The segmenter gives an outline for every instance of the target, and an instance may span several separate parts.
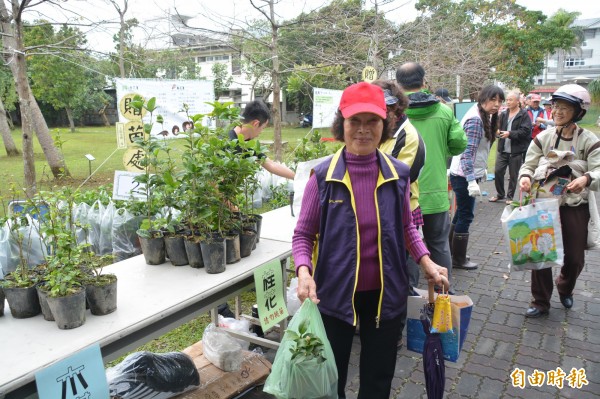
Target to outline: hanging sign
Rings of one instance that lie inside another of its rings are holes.
[[[362,80],[370,83],[377,79],[377,72],[375,68],[371,66],[368,66],[363,69],[362,74]]]

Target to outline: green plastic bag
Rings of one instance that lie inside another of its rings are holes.
[[[300,308],[293,317],[283,338],[275,358],[271,372],[265,383],[263,391],[274,395],[279,399],[337,399],[337,387],[338,375],[334,357],[318,308],[310,299],[306,299]]]

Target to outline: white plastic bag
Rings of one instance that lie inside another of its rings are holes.
[[[299,215],[302,202],[303,195],[305,187],[309,179],[311,170],[316,166],[332,156],[331,155],[313,160],[298,163],[295,174],[293,189],[294,187],[293,215]]]
[[[291,279],[289,287],[288,286],[286,294],[288,314],[292,317],[300,307],[301,303],[297,295],[298,282],[298,278],[296,277]]]
[[[218,327],[226,328],[237,332],[245,335],[252,336],[256,337],[256,334],[250,332],[251,323],[248,320],[244,319],[239,320],[234,318],[226,317],[221,316],[223,315],[218,315]],[[242,339],[234,338],[240,345],[243,349],[248,350],[250,342]]]
[[[203,353],[206,359],[210,361],[215,366],[225,371],[235,371],[241,369],[242,357],[242,349],[239,343],[226,332],[220,330],[211,322],[204,331],[202,339],[203,349]]]

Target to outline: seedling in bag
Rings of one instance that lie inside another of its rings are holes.
[[[290,330],[286,330],[286,334],[295,341],[295,347],[289,349],[292,354],[291,360],[297,363],[314,359],[316,359],[319,365],[327,359],[323,355],[324,349],[324,345],[320,338],[315,335],[308,332],[307,333],[310,322],[309,320],[305,320],[300,324],[298,333]]]

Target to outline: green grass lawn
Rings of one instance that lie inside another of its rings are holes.
[[[114,170],[124,170],[123,163],[123,156],[126,150],[117,150],[115,126],[111,127],[90,127],[78,128],[73,134],[66,128],[52,128],[51,132],[53,139],[58,132],[64,142],[61,150],[72,178],[65,181],[61,181],[60,184],[67,184],[77,187],[89,176],[89,163],[84,155],[91,154],[95,159],[92,163],[92,172],[96,171],[93,176],[82,189],[113,183]],[[5,153],[0,156],[0,178],[3,183],[0,187],[0,196],[6,196],[8,184],[13,182],[19,186],[23,184],[23,164],[22,157],[8,157]],[[34,139],[34,154],[38,189],[44,190],[52,187],[56,182],[52,178],[43,152],[38,142]],[[310,129],[306,128],[285,128],[282,132],[282,140],[287,141],[286,152],[283,158],[284,163],[291,159],[290,152],[294,150],[303,138],[309,133]],[[273,128],[266,128],[261,135],[260,140],[273,140]],[[21,132],[19,128],[11,133],[18,148],[21,149]],[[183,140],[171,140],[169,141],[176,150],[183,147]],[[328,131],[322,131],[323,135],[329,136]]]

